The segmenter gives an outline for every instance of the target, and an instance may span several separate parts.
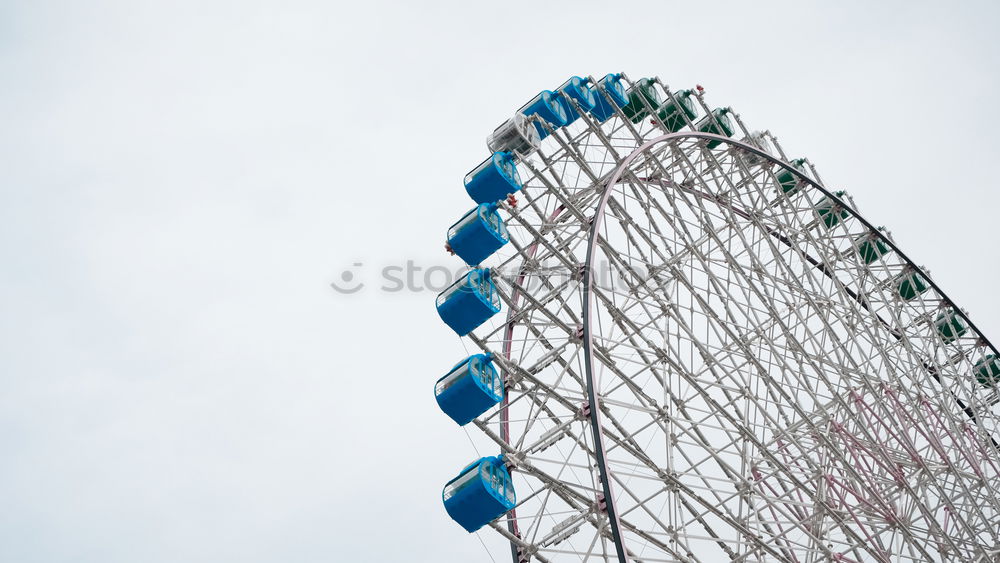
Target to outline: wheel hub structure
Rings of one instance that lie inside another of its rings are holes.
[[[714,562],[719,561],[1000,561],[1000,434],[994,348],[967,316],[883,231],[862,218],[849,195],[826,188],[811,163],[789,160],[771,133],[748,130],[739,115],[727,108],[732,136],[710,110],[700,86],[690,97],[704,121],[663,110],[678,97],[656,77],[640,85],[621,75],[632,111],[611,104],[615,114],[601,122],[569,95],[564,99],[581,117],[559,128],[535,115],[526,117],[548,134],[539,144],[514,152],[523,188],[499,206],[510,241],[485,261],[504,310],[465,337],[496,364],[506,391],[502,401],[472,422],[503,457],[518,495],[515,507],[488,525],[510,542],[512,561]],[[586,80],[609,105],[616,100],[593,77]],[[654,89],[660,100],[636,95],[639,87]]]

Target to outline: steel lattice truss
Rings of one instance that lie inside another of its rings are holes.
[[[516,208],[505,204],[512,243],[489,262],[507,312],[507,319],[480,327],[470,338],[497,359],[509,390],[504,403],[475,422],[512,463],[519,502],[513,513],[491,525],[511,542],[514,561],[994,561],[1000,551],[1000,469],[997,391],[976,381],[972,366],[993,348],[936,286],[905,301],[896,285],[916,268],[888,239],[890,251],[870,265],[860,259],[856,238],[874,232],[847,196],[831,197],[812,166],[787,195],[778,187],[777,172],[792,169],[771,135],[752,136],[737,116],[738,134],[713,149],[706,148],[711,136],[691,131],[670,134],[648,119],[636,126],[619,115],[600,126],[585,114],[575,125],[555,132],[518,164],[526,184]],[[951,341],[942,337],[935,319],[952,309],[970,330]],[[826,204],[840,219],[830,227],[816,211]]]

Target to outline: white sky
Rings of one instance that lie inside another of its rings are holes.
[[[0,561],[35,562],[491,561],[479,540],[449,521],[440,503],[440,486],[476,455],[464,433],[436,409],[432,382],[466,353],[460,341],[436,318],[432,292],[386,294],[377,290],[382,266],[405,263],[460,265],[441,251],[445,228],[470,207],[461,178],[486,155],[484,136],[530,97],[574,74],[656,75],[675,88],[704,84],[712,105],[732,105],[750,126],[774,131],[790,154],[810,157],[830,187],[848,189],[866,217],[893,230],[897,242],[995,339],[1000,339],[998,195],[991,169],[1000,154],[998,6],[995,2],[666,2],[202,2],[36,2],[0,2],[0,550]],[[354,263],[367,288],[352,296],[338,295],[327,285]],[[483,534],[498,562],[508,557],[502,542]]]

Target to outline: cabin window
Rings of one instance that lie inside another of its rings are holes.
[[[447,500],[472,484],[479,476],[475,466],[473,466],[466,471],[446,487],[442,499]]]
[[[512,179],[514,183],[520,185],[521,181],[516,167],[509,158],[502,157],[498,158],[501,169],[508,178]]]
[[[474,370],[476,374],[481,382],[488,386],[490,384],[488,371],[485,366],[481,365],[477,365],[475,370]]]
[[[501,386],[496,370],[490,364],[485,362],[479,357],[474,357],[472,361],[472,374],[479,379],[484,389],[491,391],[494,396],[500,396]]]
[[[455,283],[438,296],[436,301],[436,305],[440,306],[444,302],[448,300],[451,296],[451,295],[460,290],[466,285],[466,278],[461,278]],[[475,282],[475,278],[473,276],[473,282]],[[471,273],[475,274],[475,270]]]
[[[444,377],[436,384],[435,391],[436,395],[439,395],[454,384],[460,379],[465,376],[469,369],[468,362],[466,362]]]
[[[487,207],[483,206],[480,211],[481,216],[485,222],[489,225],[494,232],[499,231],[499,216],[494,212]]]
[[[494,233],[498,233],[505,240],[509,238],[506,227],[500,217],[497,213],[486,208],[482,208],[481,215]]]
[[[467,184],[476,176],[484,170],[489,166],[490,166],[493,160],[493,156],[485,160],[478,166],[466,175],[464,182]]]
[[[484,365],[479,375],[484,387],[492,392],[496,396],[500,396],[500,382],[496,370]]]
[[[496,308],[500,308],[500,302],[499,295],[493,289],[492,285],[487,278],[481,276],[478,280],[478,287],[482,296],[487,297],[492,305]]]
[[[609,79],[606,84],[610,84],[612,90],[617,93],[620,99],[624,99],[626,94],[625,89],[621,82],[616,79]]]
[[[447,238],[451,239],[460,231],[477,220],[475,208],[464,216],[454,225],[448,230]]]

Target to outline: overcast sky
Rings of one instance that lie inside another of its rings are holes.
[[[433,312],[433,292],[383,292],[382,267],[414,264],[460,266],[441,250],[445,229],[472,205],[462,187],[462,176],[486,156],[484,137],[527,99],[573,75],[656,75],[675,88],[703,84],[712,105],[731,105],[751,127],[773,131],[790,154],[810,157],[830,187],[850,191],[864,216],[893,230],[896,240],[988,334],[1000,340],[998,189],[992,168],[1000,155],[998,4],[994,2],[548,2],[60,2],[6,0],[0,11],[0,562],[489,562],[484,545],[446,518],[439,490],[476,453],[466,434],[436,409],[432,385],[466,350]],[[342,296],[329,286],[347,270],[359,293]],[[509,555],[491,533],[481,537],[498,562]]]

